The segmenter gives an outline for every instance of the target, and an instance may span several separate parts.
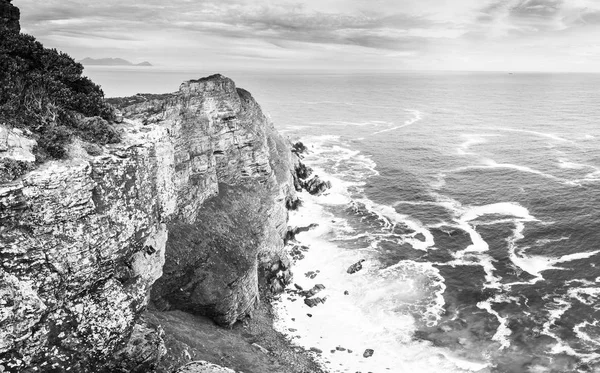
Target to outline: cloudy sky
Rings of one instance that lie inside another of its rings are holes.
[[[182,67],[244,69],[316,69],[461,70],[600,71],[600,0],[267,0],[108,0],[96,1],[74,0],[12,0],[21,9],[23,30],[37,37],[47,46],[60,49],[79,59],[86,57],[121,57],[137,63],[146,60],[163,67]]]

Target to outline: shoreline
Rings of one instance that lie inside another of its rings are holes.
[[[156,373],[170,373],[192,361],[207,361],[238,372],[251,373],[327,373],[310,352],[301,347],[294,345],[286,336],[275,329],[273,308],[270,300],[263,298],[251,318],[237,323],[230,329],[220,327],[207,317],[193,315],[182,311],[170,311],[162,312],[151,308],[145,316],[150,323],[160,325],[165,332],[164,337],[167,353],[156,369]]]

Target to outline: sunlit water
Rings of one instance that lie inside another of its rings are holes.
[[[321,349],[320,360],[333,372],[600,372],[600,75],[424,73],[420,74],[261,74],[227,72],[239,86],[250,90],[277,127],[293,140],[302,140],[311,150],[304,160],[322,177],[334,183],[331,192],[318,198],[303,194],[304,206],[290,218],[292,226],[319,223],[318,229],[298,235],[300,243],[311,248],[294,268],[294,282],[305,288],[322,283],[327,302],[312,309],[286,295],[275,305],[280,317],[277,326],[301,346]],[[111,95],[174,91],[182,80],[207,75],[212,72],[172,72],[99,69],[85,71]],[[365,259],[363,271],[350,275],[345,270],[359,259]],[[364,349],[374,349],[373,357],[363,358]],[[319,270],[313,280],[303,274]]]

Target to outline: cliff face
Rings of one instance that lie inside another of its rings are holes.
[[[295,200],[292,173],[293,160],[287,144],[276,132],[249,93],[236,87],[230,79],[218,75],[184,83],[177,93],[144,99],[123,109],[123,142],[94,149],[79,141],[72,145],[68,161],[50,161],[15,182],[0,185],[0,366],[14,371],[99,371],[103,369],[144,370],[165,352],[160,339],[161,331],[145,323],[141,317],[151,295],[161,309],[177,308],[210,316],[222,324],[228,325],[250,313],[258,297],[259,273],[265,273],[269,279],[287,277],[275,274],[286,271],[288,262],[283,250],[283,240],[287,227],[286,201]],[[0,126],[0,130],[13,140],[0,147],[0,159],[29,154],[31,142],[26,133]]]
[[[0,27],[4,26],[12,30],[16,31],[20,31],[20,13],[19,9],[11,4],[11,0],[0,0]]]

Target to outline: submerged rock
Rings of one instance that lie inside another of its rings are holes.
[[[364,359],[365,358],[368,358],[372,356],[373,356],[374,352],[374,350],[372,349],[366,349],[363,354]]]
[[[347,273],[352,274],[353,274],[363,269],[362,263],[366,260],[362,259],[356,263],[352,264],[347,270]]]

